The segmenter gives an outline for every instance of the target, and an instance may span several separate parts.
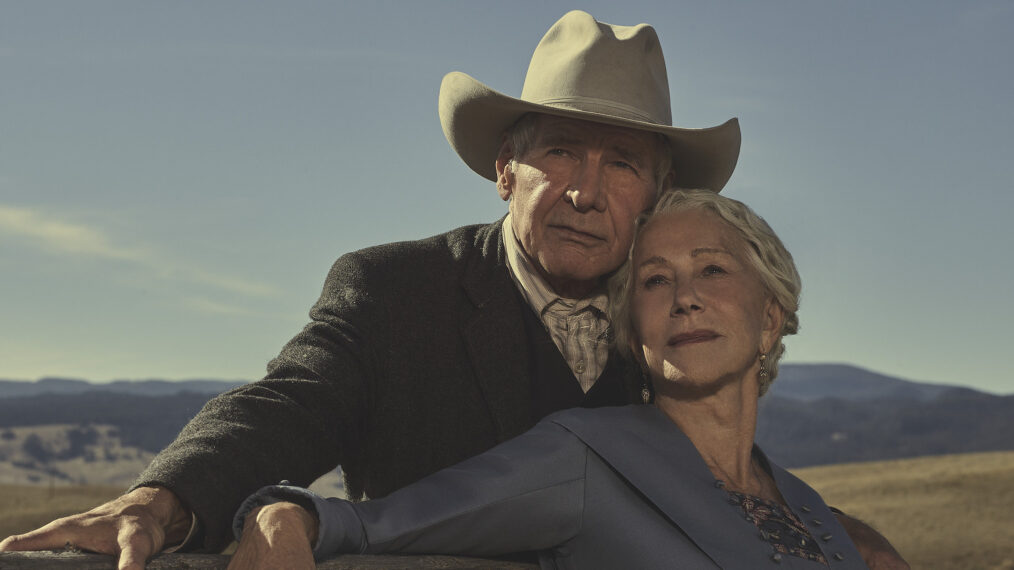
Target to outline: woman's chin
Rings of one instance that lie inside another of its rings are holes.
[[[691,368],[678,368],[667,362],[663,375],[654,375],[653,384],[657,398],[660,395],[680,399],[697,399],[714,395],[724,388],[742,382],[742,375],[710,369],[695,370]]]

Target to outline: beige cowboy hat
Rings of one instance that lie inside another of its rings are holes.
[[[451,72],[443,78],[439,95],[439,115],[444,132],[450,144],[470,168],[487,179],[496,180],[495,161],[502,143],[502,134],[523,115],[532,112],[563,116],[660,133],[670,140],[675,187],[704,188],[720,191],[731,176],[738,158],[741,138],[737,119],[733,118],[721,125],[702,129],[672,127],[669,87],[663,55],[655,30],[650,25],[616,26],[596,21],[589,13],[572,10],[554,24],[541,41],[533,54],[520,99],[501,94],[462,72]]]

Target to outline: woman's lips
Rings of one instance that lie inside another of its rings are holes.
[[[719,334],[710,330],[696,330],[676,335],[670,338],[668,344],[670,346],[679,346],[710,341],[719,337]]]

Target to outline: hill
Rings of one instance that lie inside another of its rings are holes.
[[[24,381],[0,379],[0,399],[45,395],[77,395],[87,393],[112,393],[145,396],[162,396],[177,395],[181,393],[193,393],[211,396],[246,383],[245,381],[208,380],[198,379],[173,381],[153,379],[149,380],[119,380],[107,383],[96,384],[85,380],[47,377],[32,381]]]
[[[756,439],[769,455],[784,466],[792,467],[982,451],[1014,450],[1014,396],[1003,396],[953,386],[912,382],[841,364],[784,364],[769,394],[762,399]],[[234,381],[194,380],[175,382],[161,380],[123,381],[101,384],[72,379],[47,378],[34,382],[0,380],[0,438],[7,436],[9,445],[0,449],[0,482],[83,481],[94,484],[121,484],[122,473],[112,469],[92,470],[74,466],[72,459],[97,467],[108,458],[107,448],[138,457],[149,457],[171,442],[184,424],[214,395],[242,383]],[[102,446],[91,449],[93,460],[84,454],[83,447],[68,447],[68,443],[97,427],[104,426]],[[30,439],[27,431],[47,426],[60,426],[63,431]],[[116,472],[115,479],[98,474]]]
[[[929,401],[956,387],[948,385],[917,382],[884,375],[855,366],[843,364],[785,364],[779,367],[779,374],[767,395],[807,402],[828,398],[834,398],[860,402],[880,400],[906,400]]]
[[[999,396],[962,388],[950,388],[929,399],[884,397],[866,400],[852,400],[835,397],[825,397],[806,401],[770,395],[762,399],[756,440],[775,461],[790,467],[982,451],[1014,450],[1014,396]]]

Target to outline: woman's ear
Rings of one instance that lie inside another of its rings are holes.
[[[497,187],[498,193],[503,201],[507,201],[511,196],[513,191],[514,177],[514,173],[512,170],[514,155],[514,150],[509,140],[505,138],[498,153],[495,165],[497,176]]]
[[[773,297],[769,297],[765,305],[764,324],[761,334],[761,351],[764,355],[771,351],[775,344],[781,337],[785,319],[785,310],[777,300]]]

